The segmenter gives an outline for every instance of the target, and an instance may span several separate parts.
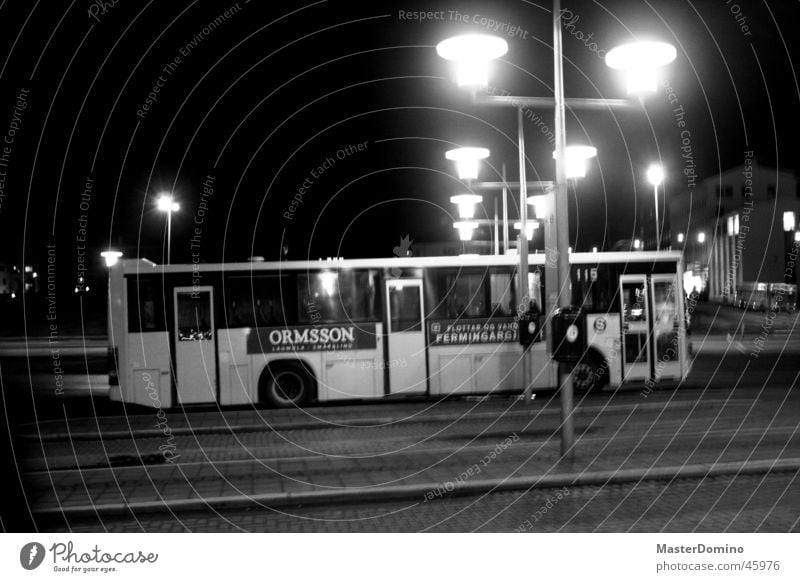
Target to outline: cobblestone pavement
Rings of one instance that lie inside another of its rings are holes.
[[[275,511],[264,507],[217,512],[206,511],[177,514],[143,514],[135,518],[117,518],[74,522],[71,531],[179,532],[236,531],[262,532],[578,532],[800,532],[800,473],[774,473],[767,475],[727,476],[701,480],[647,481],[631,484],[508,492],[478,496],[444,498],[428,502],[402,502],[320,506]]]

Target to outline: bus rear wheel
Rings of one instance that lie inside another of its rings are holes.
[[[267,367],[262,374],[259,384],[261,400],[265,400],[275,407],[282,408],[287,408],[300,406],[310,399],[313,393],[314,381],[310,373],[301,365],[292,364]]]
[[[599,358],[591,354],[589,354],[576,364],[572,371],[573,388],[576,394],[584,394],[602,389],[605,382],[605,368]]]

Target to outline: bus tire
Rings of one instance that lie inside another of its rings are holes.
[[[606,384],[608,376],[608,368],[601,357],[589,351],[575,366],[572,373],[573,389],[576,394],[584,394],[595,391],[599,391]]]
[[[298,407],[310,400],[314,393],[315,382],[313,376],[304,365],[297,363],[287,363],[285,364],[274,364],[265,368],[260,377],[259,384],[259,393],[260,401],[265,401],[277,408],[285,408]]]

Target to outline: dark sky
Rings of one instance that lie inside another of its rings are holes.
[[[90,1],[33,3],[18,1],[0,3],[0,134],[16,126],[7,165],[0,216],[3,261],[40,261],[45,244],[56,242],[61,259],[72,265],[84,231],[90,246],[117,245],[152,257],[163,236],[164,218],[153,210],[154,194],[171,189],[182,207],[173,222],[173,261],[189,261],[193,234],[202,261],[235,260],[255,254],[276,260],[285,244],[291,258],[390,256],[402,235],[421,242],[454,237],[449,197],[462,190],[443,152],[457,144],[485,145],[493,152],[481,178],[495,180],[503,162],[513,180],[517,173],[515,111],[474,106],[453,83],[450,66],[435,55],[434,44],[453,33],[487,31],[472,19],[477,15],[518,27],[524,34],[509,38],[510,52],[494,68],[491,85],[511,94],[552,96],[551,8],[548,3],[523,1],[368,3],[326,1],[302,3],[265,1],[120,2],[104,11]],[[752,149],[763,163],[798,169],[797,126],[797,2],[653,1],[576,2],[563,4],[576,19],[564,35],[566,91],[569,97],[624,97],[623,76],[607,68],[596,52],[644,36],[676,45],[679,57],[663,72],[685,114],[695,172],[702,177],[743,162],[744,151]],[[686,189],[680,128],[662,87],[639,113],[584,112],[567,118],[568,143],[592,143],[600,155],[572,194],[571,240],[577,249],[606,245],[639,232],[653,195],[643,176],[647,164],[660,156],[668,170],[667,195]],[[552,146],[534,122],[526,123],[529,179],[553,178]],[[401,18],[401,11],[436,11],[445,18],[421,22]],[[310,186],[297,207],[289,206],[304,181]],[[213,193],[201,196],[207,176],[213,176]],[[552,127],[552,111],[540,111],[542,123]],[[159,83],[157,99],[144,111],[148,96]],[[328,157],[334,161],[315,178],[312,174]],[[455,9],[468,17],[468,24],[450,18]],[[22,90],[27,90],[23,111],[16,101]],[[93,181],[91,195],[82,199],[87,180]]]

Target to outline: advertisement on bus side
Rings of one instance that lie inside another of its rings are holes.
[[[264,327],[251,330],[247,338],[247,352],[251,354],[261,353],[324,351],[338,351],[368,349],[375,349],[377,344],[376,339],[376,328],[374,323],[354,324],[317,324],[301,326],[277,327]]]
[[[506,342],[517,342],[518,334],[517,325],[513,317],[505,317],[501,318],[481,319],[437,320],[429,321],[429,337],[431,346],[503,343]]]

